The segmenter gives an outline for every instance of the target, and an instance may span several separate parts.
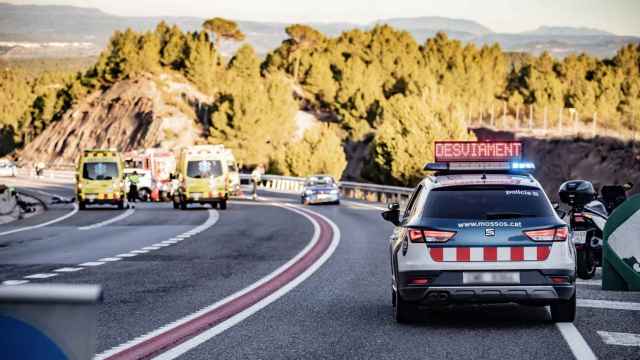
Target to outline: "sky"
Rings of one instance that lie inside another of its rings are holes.
[[[67,5],[94,7],[111,14],[127,16],[186,16],[209,17],[219,16],[232,19],[280,22],[339,22],[366,23],[374,20],[395,17],[437,16],[475,20],[497,32],[520,32],[534,29],[542,25],[557,26],[590,27],[608,31],[621,35],[631,35],[640,36],[640,0],[8,0],[12,4]]]

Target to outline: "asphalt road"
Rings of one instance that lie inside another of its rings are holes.
[[[297,203],[295,195],[265,193],[260,204],[250,201],[233,201],[225,212],[201,208],[184,211],[173,210],[169,204],[139,204],[131,210],[100,209],[75,212],[73,205],[55,205],[43,214],[0,227],[0,281],[27,281],[41,283],[96,283],[104,286],[105,302],[99,307],[98,354],[189,315],[255,283],[299,254],[315,236],[314,225],[303,216],[277,205]],[[418,324],[403,326],[394,323],[391,314],[390,273],[387,249],[391,226],[380,218],[379,210],[366,204],[343,202],[342,206],[313,206],[305,208],[322,215],[336,224],[340,234],[340,242],[331,257],[299,285],[245,319],[181,355],[180,359],[440,359],[444,358],[479,359],[571,359],[576,357],[569,344],[576,335],[563,335],[545,308],[510,305],[466,306],[426,312]],[[600,291],[597,280],[578,285],[579,310],[574,324],[578,334],[599,359],[640,359],[640,346],[610,345],[598,331],[640,334],[640,294]],[[70,197],[73,191],[67,186],[17,179],[15,185],[46,199],[52,194]],[[65,217],[47,226],[29,228]]]

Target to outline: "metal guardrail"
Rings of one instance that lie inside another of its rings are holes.
[[[350,182],[343,181],[338,183],[342,198],[345,198],[384,203],[398,202],[402,205],[406,202],[414,189],[409,188],[390,186],[366,183]],[[274,191],[294,193],[301,193],[304,186],[305,178],[272,175],[262,175],[259,187],[263,189]],[[241,179],[246,180],[250,180],[250,174],[241,174]]]

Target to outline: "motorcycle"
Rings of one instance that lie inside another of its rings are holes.
[[[569,226],[576,249],[577,276],[583,279],[589,279],[593,278],[596,272],[596,268],[602,264],[602,251],[604,227],[608,218],[608,213],[606,207],[597,197],[597,193],[591,182],[582,180],[572,180],[562,184],[559,191],[559,195],[562,202],[570,206],[570,210],[565,214],[565,218]]]

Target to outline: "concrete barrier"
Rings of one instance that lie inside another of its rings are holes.
[[[94,285],[32,284],[10,286],[0,286],[0,347],[0,359],[10,359],[33,360],[39,359],[58,360],[66,359],[73,360],[87,360],[92,358],[96,351],[97,304],[102,301],[102,291],[100,286]]]
[[[617,208],[613,212],[607,221],[604,232],[603,263],[603,278],[602,285],[605,290],[630,291],[640,291],[640,195],[636,195],[627,200]]]

